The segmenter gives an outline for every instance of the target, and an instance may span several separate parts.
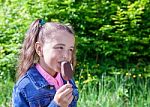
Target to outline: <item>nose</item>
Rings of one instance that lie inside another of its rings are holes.
[[[71,56],[68,50],[64,50],[63,54],[62,58],[63,56],[63,60],[70,61],[71,60]]]

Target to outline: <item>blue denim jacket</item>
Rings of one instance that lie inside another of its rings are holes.
[[[35,66],[32,66],[28,71],[23,77],[18,80],[14,87],[12,97],[12,101],[13,107],[59,107],[55,102],[53,99],[56,92],[56,90],[54,86],[49,84],[42,76],[37,70]],[[75,84],[74,80],[71,79],[69,82],[72,84],[73,88],[73,95],[74,97],[69,107],[76,107],[77,105],[77,101],[79,96],[78,94],[78,90]],[[67,82],[63,79],[64,84]]]

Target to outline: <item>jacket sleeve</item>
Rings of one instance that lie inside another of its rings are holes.
[[[48,107],[61,107],[53,100],[52,100]]]
[[[12,107],[30,107],[31,106],[26,99],[25,95],[24,95],[23,91],[17,89],[15,90],[14,88],[12,96]],[[60,107],[53,99],[48,106],[49,107]]]
[[[14,88],[12,95],[12,107],[29,107],[29,105],[25,98],[24,94],[22,94],[24,93],[19,90],[15,90]]]

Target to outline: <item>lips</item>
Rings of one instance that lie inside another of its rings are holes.
[[[61,69],[61,63],[64,62],[70,62],[65,60],[61,60],[59,61],[58,62],[58,67],[60,71]]]
[[[58,60],[58,66],[57,66],[59,70],[60,73],[61,69],[61,63],[64,62],[64,60],[60,60],[59,62]],[[65,62],[66,62],[67,61],[65,61]]]

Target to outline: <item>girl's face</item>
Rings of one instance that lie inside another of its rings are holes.
[[[49,40],[45,40],[45,43],[41,46],[39,46],[40,53],[39,57],[40,55],[40,62],[39,62],[43,69],[47,71],[50,75],[54,76],[56,72],[60,72],[61,65],[60,62],[66,60],[64,61],[69,61],[69,62],[71,61],[74,48],[75,40],[74,35],[64,30],[58,30],[60,31],[53,32],[51,36],[50,35],[51,39]]]

